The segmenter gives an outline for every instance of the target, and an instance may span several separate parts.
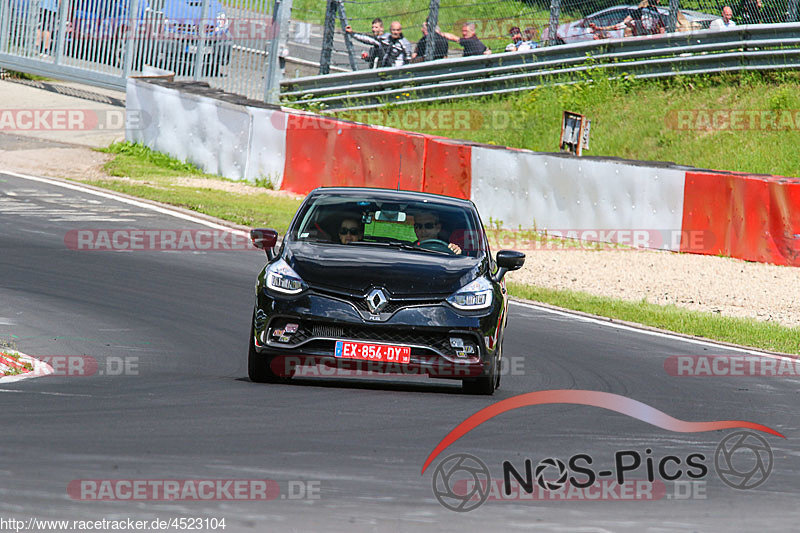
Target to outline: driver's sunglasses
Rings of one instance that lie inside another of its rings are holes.
[[[339,234],[343,236],[348,234],[353,236],[357,236],[361,234],[361,230],[358,228],[347,228],[343,227],[339,229]]]
[[[426,223],[416,223],[414,224],[414,228],[418,230],[421,229],[434,229],[437,224],[438,223],[428,222]]]

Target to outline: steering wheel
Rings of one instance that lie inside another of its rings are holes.
[[[447,252],[455,256],[455,252],[449,248],[449,244],[447,242],[437,239],[427,239],[419,242],[419,246],[422,248],[428,249],[436,251]]]

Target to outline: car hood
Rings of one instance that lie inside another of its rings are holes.
[[[487,270],[486,259],[455,256],[450,257],[432,253],[363,245],[337,245],[294,242],[286,245],[283,255],[284,259],[306,283],[313,287],[347,291],[357,294],[364,294],[374,287],[383,287],[394,296],[418,296],[447,295],[457,290]]]

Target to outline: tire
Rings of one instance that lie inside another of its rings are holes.
[[[497,359],[496,363],[497,363],[496,375],[495,390],[498,390],[500,387],[502,371],[502,343],[498,348],[500,354]]]
[[[476,395],[492,395],[499,385],[500,376],[499,367],[499,351],[495,357],[488,375],[475,378],[471,378],[462,380],[462,391],[467,394]]]
[[[263,355],[258,353],[255,348],[254,339],[254,328],[251,322],[250,334],[248,343],[249,347],[248,354],[248,376],[250,380],[256,383],[283,383],[288,382],[291,376],[280,376],[273,371],[271,364],[274,356]]]

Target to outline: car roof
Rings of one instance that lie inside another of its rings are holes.
[[[346,196],[361,196],[368,195],[380,200],[399,201],[434,201],[440,204],[469,208],[474,208],[473,202],[469,200],[431,193],[417,191],[397,190],[381,188],[361,187],[320,187],[310,191],[309,196],[316,195],[326,195],[326,194]]]

